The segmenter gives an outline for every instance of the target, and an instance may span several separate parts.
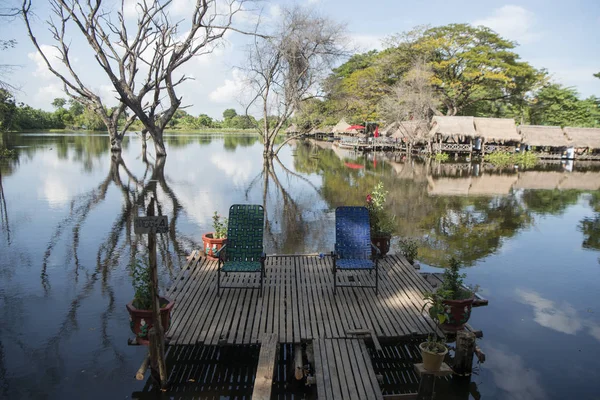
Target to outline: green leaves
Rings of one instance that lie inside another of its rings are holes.
[[[132,274],[133,278],[133,286],[135,291],[133,305],[136,309],[148,310],[152,307],[151,284],[150,273],[149,268],[144,261],[137,259],[134,261]]]

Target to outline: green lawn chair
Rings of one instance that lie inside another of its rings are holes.
[[[238,204],[230,206],[227,234],[227,244],[223,246],[219,252],[218,271],[218,296],[221,288],[246,288],[238,286],[221,286],[221,273],[260,273],[260,287],[247,287],[253,289],[260,289],[260,294],[262,297],[263,280],[265,273],[265,262],[266,256],[263,250],[264,212],[264,208],[260,205],[242,205]]]

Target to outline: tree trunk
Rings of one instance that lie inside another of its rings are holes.
[[[122,150],[122,143],[123,135],[120,135],[118,131],[116,126],[110,126],[106,123],[108,131],[110,140],[110,148],[111,152],[116,153],[121,152]]]
[[[273,158],[273,145],[268,138],[265,138],[263,153],[263,156],[265,160],[268,160]]]
[[[155,146],[156,156],[159,157],[163,157],[167,155],[163,139],[163,132],[161,129],[157,128],[153,130],[148,130],[154,142]]]

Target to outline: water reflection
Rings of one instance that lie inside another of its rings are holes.
[[[579,314],[576,309],[567,302],[563,302],[558,304],[551,300],[543,297],[534,291],[521,289],[516,289],[517,298],[523,303],[529,305],[533,308],[535,322],[542,326],[565,334],[574,335],[583,329],[586,329],[590,335],[600,341],[600,325],[590,320],[584,320]]]
[[[487,360],[484,368],[492,372],[494,382],[503,395],[495,394],[492,398],[504,398],[516,400],[541,400],[549,398],[543,387],[540,374],[526,364],[521,356],[507,349],[488,342],[485,347],[487,356]]]

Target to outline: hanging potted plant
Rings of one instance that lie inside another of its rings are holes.
[[[461,267],[460,262],[453,257],[449,261],[449,265],[444,272],[443,277],[443,282],[436,292],[436,296],[440,298],[446,309],[448,317],[445,322],[441,325],[442,329],[453,332],[463,329],[470,317],[472,306],[477,288],[471,289],[466,288],[463,283],[466,274],[460,274],[459,271]]]
[[[130,326],[131,330],[135,335],[138,343],[144,345],[149,345],[148,333],[153,324],[152,303],[150,269],[145,263],[138,259],[136,259],[133,269],[133,274],[134,299],[126,305],[130,318]],[[175,302],[165,297],[160,297],[160,317],[163,329],[166,333],[170,325],[171,317],[171,311]]]
[[[445,338],[442,336],[438,336],[436,332],[434,332],[429,334],[427,340],[419,345],[423,362],[423,367],[429,371],[439,371],[441,367],[448,350],[445,344]],[[433,293],[425,293],[424,296],[425,303],[423,306],[422,311],[429,306],[428,313],[438,327],[447,321],[448,317],[445,307],[440,297]]]
[[[391,239],[394,229],[394,224],[395,216],[388,215],[384,208],[388,192],[385,191],[383,183],[379,182],[371,193],[367,195],[366,201],[367,205],[366,206],[369,211],[371,234],[371,240],[374,246],[379,249],[381,256],[385,256],[389,252]]]
[[[213,227],[214,231],[210,233],[207,233],[202,236],[204,252],[208,259],[217,260],[219,250],[223,247],[226,242],[227,229],[228,223],[228,219],[222,219],[215,210],[213,217]]]

